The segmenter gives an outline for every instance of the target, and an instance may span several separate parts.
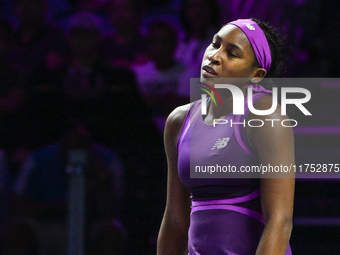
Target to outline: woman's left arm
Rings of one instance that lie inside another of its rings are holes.
[[[289,118],[286,116],[281,116],[281,110],[279,106],[274,113],[266,116],[260,116],[250,113],[247,119],[261,119],[265,124],[261,127],[247,127],[246,131],[250,144],[258,151],[260,165],[270,167],[279,167],[280,171],[277,173],[267,173],[261,176],[261,201],[264,217],[266,224],[255,255],[284,255],[289,241],[292,229],[293,208],[295,180],[294,166],[295,162],[294,151],[294,142],[293,131],[291,127],[286,127],[282,126],[281,121]],[[271,105],[271,97],[261,97],[255,105],[255,108],[261,110],[269,109]],[[280,169],[291,169],[291,172],[286,173]],[[268,121],[268,119],[275,119],[275,121]],[[289,125],[289,122],[285,122],[285,126]]]

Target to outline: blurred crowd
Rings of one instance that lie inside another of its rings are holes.
[[[279,28],[286,41],[287,51],[286,69],[282,75],[286,77],[338,77],[340,73],[339,65],[340,51],[335,40],[340,30],[339,5],[338,1],[304,0],[227,0],[141,1],[137,0],[7,0],[0,3],[0,239],[0,254],[67,254],[67,234],[72,217],[71,190],[81,190],[81,176],[85,176],[83,200],[85,243],[87,254],[155,254],[155,244],[165,202],[166,180],[166,165],[162,137],[166,117],[175,107],[190,102],[190,77],[199,77],[201,60],[206,47],[211,43],[212,37],[222,25],[234,19],[251,17],[266,21]]]

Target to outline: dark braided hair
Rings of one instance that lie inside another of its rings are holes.
[[[259,83],[267,89],[271,89],[272,87],[276,86],[273,82],[271,78],[276,77],[283,71],[283,64],[286,56],[284,44],[284,37],[281,36],[277,28],[273,28],[267,23],[258,20],[253,18],[250,19],[258,24],[258,25],[263,31],[267,39],[270,48],[271,56],[272,60],[271,65],[264,79]],[[256,60],[257,67],[259,65]]]

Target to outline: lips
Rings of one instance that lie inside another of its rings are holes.
[[[216,75],[217,75],[217,74],[214,69],[207,65],[202,68],[202,69],[211,74]]]

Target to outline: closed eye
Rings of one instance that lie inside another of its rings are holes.
[[[219,48],[219,46],[214,42],[211,43],[211,44],[213,48]]]
[[[230,52],[227,53],[232,57],[236,58],[240,57]]]

